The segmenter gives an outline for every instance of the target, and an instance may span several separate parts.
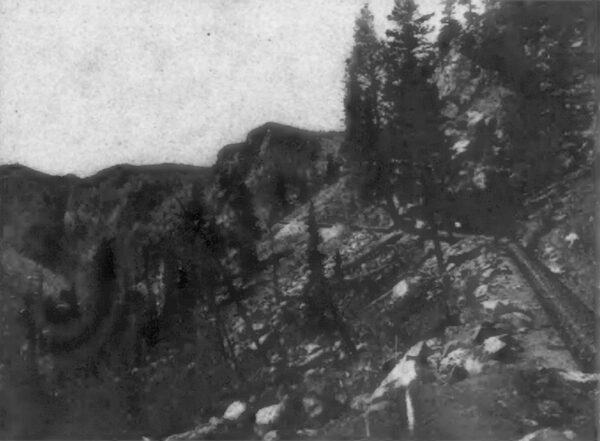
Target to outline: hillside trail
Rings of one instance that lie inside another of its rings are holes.
[[[595,372],[595,356],[596,314],[552,273],[543,264],[514,241],[507,241],[504,248],[522,273],[532,289],[536,294],[539,301],[553,321],[554,325],[559,332],[583,371],[588,372]]]
[[[447,271],[459,274],[466,266],[481,274],[476,291],[478,316],[466,316],[461,324],[448,326],[440,340],[435,338],[421,341],[432,348],[433,355],[427,356],[425,371],[430,371],[433,364],[435,381],[427,373],[414,388],[415,417],[417,432],[413,437],[406,431],[407,411],[403,402],[403,386],[382,402],[371,403],[369,408],[371,439],[519,439],[525,434],[544,427],[559,427],[589,436],[589,418],[585,407],[593,403],[579,385],[567,384],[561,376],[590,370],[588,355],[594,351],[589,331],[579,317],[589,317],[591,312],[577,307],[578,301],[556,278],[546,274],[541,263],[533,256],[509,250],[520,250],[517,244],[508,240],[495,242],[492,238],[463,235],[464,245],[447,248],[446,259],[459,263]],[[363,321],[384,320],[383,315],[398,316],[398,290],[393,289],[376,299],[364,312]],[[341,439],[365,435],[363,417],[346,417],[324,430],[327,439]],[[434,317],[422,309],[409,321],[425,323]],[[504,346],[498,354],[487,354],[492,342]],[[573,329],[584,333],[585,339],[573,343]],[[405,286],[401,292],[411,291],[415,287],[407,276]],[[403,357],[389,373],[388,377],[404,363]],[[517,349],[511,354],[511,346]]]
[[[516,234],[511,238],[489,239],[490,248],[506,259],[515,269],[518,276],[526,285],[525,290],[534,296],[527,301],[540,307],[546,324],[541,328],[551,328],[554,332],[541,330],[519,337],[524,350],[532,353],[525,358],[543,360],[539,368],[571,372],[596,373],[595,363],[596,353],[595,342],[597,314],[591,305],[563,283],[535,254],[541,238],[550,232],[555,225],[547,221],[554,214],[551,210],[541,214],[545,219],[523,240],[519,240]],[[475,434],[483,439],[491,435],[464,415],[469,412],[467,402],[475,403],[477,408],[495,407],[479,394],[483,390],[488,390],[490,396],[496,395],[495,389],[510,389],[505,380],[485,375],[468,379],[457,387],[440,388],[426,385],[421,388],[421,405],[417,407],[417,419],[422,426],[453,427],[450,431],[427,430],[421,436],[433,435],[453,438]],[[368,310],[395,293],[393,289],[387,291],[368,305]],[[547,344],[555,350],[557,340],[562,340],[565,345],[559,344],[570,356],[557,351],[541,349]],[[515,300],[525,294],[518,294],[508,288],[506,299]],[[460,234],[461,239],[483,237],[479,235]],[[510,430],[503,432],[499,429],[494,435],[509,436]],[[492,425],[501,423],[492,417],[487,421]],[[424,406],[423,402],[428,394],[430,399]],[[524,368],[525,362],[518,369]],[[555,392],[559,395],[564,392]]]
[[[440,341],[426,340],[433,346],[436,381],[423,381],[416,390],[415,401],[416,439],[519,439],[523,435],[543,426],[577,430],[585,426],[584,434],[589,433],[589,381],[583,385],[567,383],[556,373],[591,371],[590,361],[595,353],[593,336],[594,314],[516,238],[499,240],[481,235],[459,234],[454,244],[445,244],[446,270],[458,279],[465,268],[477,275],[479,285],[476,290],[478,315],[469,316],[467,311],[461,324],[447,327]],[[362,342],[358,361],[341,360],[337,363],[327,362],[333,356],[336,360],[339,351],[333,346],[315,344],[291,367],[299,371],[306,387],[316,381],[337,391],[338,378],[347,378],[352,392],[346,403],[349,407],[338,413],[339,404],[327,401],[325,395],[312,396],[310,390],[301,400],[313,412],[313,404],[323,412],[316,420],[299,417],[294,423],[276,423],[266,427],[297,438],[296,429],[305,429],[308,438],[327,439],[357,439],[365,436],[365,411],[371,415],[371,439],[408,439],[405,404],[396,397],[380,403],[370,403],[365,410],[360,401],[370,399],[383,374],[393,372],[387,368],[371,373],[361,372],[362,366],[375,367],[384,360],[368,343]],[[357,320],[381,329],[387,320],[399,322],[405,320],[419,326],[438,319],[435,311],[415,310],[407,318],[397,286],[407,280],[406,292],[417,297],[424,292],[409,280],[411,275],[426,267],[435,268],[433,255],[424,251],[406,271],[395,272],[392,289],[379,285],[386,291],[360,310]],[[380,259],[388,247],[398,246],[407,235],[401,232],[391,232],[381,236],[352,256],[345,266],[346,271],[357,270],[361,278],[365,273],[364,263]],[[205,438],[208,430],[214,436],[229,436],[208,423],[187,433],[171,436],[170,440]],[[383,343],[393,348],[394,331],[389,330]],[[392,361],[401,364],[401,353],[396,350]],[[499,328],[488,330],[486,321]]]

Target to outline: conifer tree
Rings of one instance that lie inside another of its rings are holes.
[[[381,44],[377,37],[374,26],[374,16],[366,4],[361,10],[355,24],[354,45],[352,52],[346,63],[346,94],[345,99],[346,135],[343,148],[349,160],[350,168],[354,173],[359,186],[376,174],[377,156],[377,148],[381,126],[380,101],[382,67],[381,62]]]
[[[357,352],[348,328],[331,294],[331,288],[324,272],[324,261],[325,255],[319,250],[319,246],[322,241],[318,228],[314,206],[311,200],[309,207],[307,222],[308,241],[307,258],[309,273],[309,279],[305,291],[305,301],[307,305],[309,317],[314,318],[319,322],[330,320],[339,333],[347,352],[352,355]]]
[[[451,159],[450,152],[442,131],[443,121],[438,90],[433,80],[435,55],[432,45],[426,37],[432,28],[427,24],[432,15],[420,15],[413,0],[396,0],[392,12],[388,18],[394,25],[387,33],[388,41],[385,52],[386,79],[385,98],[389,111],[386,128],[390,166],[387,179],[395,197],[401,204],[417,204],[416,216],[427,221],[430,237],[433,241],[440,274],[445,271],[438,231],[439,216],[438,211],[445,198],[445,189],[451,173]],[[388,195],[388,203],[392,211],[398,211],[394,203]]]

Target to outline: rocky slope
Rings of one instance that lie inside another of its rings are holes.
[[[469,236],[444,246],[448,285],[438,278],[434,258],[416,246],[416,237],[408,235],[389,235],[367,230],[355,231],[342,227],[327,227],[328,213],[323,207],[318,213],[325,241],[323,250],[341,249],[346,259],[345,272],[351,298],[371,298],[370,302],[357,305],[346,304],[360,352],[355,360],[348,359],[340,351],[340,340],[320,337],[295,341],[284,339],[289,363],[285,389],[276,394],[277,384],[262,393],[239,394],[234,401],[223,403],[223,415],[214,417],[190,431],[169,437],[172,441],[182,439],[227,439],[233,437],[354,439],[368,437],[379,439],[590,439],[594,438],[597,375],[582,372],[576,350],[562,339],[561,326],[543,305],[536,287],[522,272],[515,259],[503,246],[484,236]],[[300,269],[283,277],[287,300],[271,305],[290,305],[306,279]],[[290,214],[278,237],[293,248],[301,244],[303,232],[292,228],[297,222]],[[558,193],[564,197],[572,186],[586,186],[589,178],[578,177]],[[395,260],[411,252],[412,260],[398,266]],[[271,332],[285,327],[276,318]],[[297,242],[284,241],[296,234]],[[280,372],[273,367],[265,376]],[[324,189],[322,197],[328,200],[330,194]],[[387,276],[383,268],[393,268]],[[578,206],[585,213],[590,207]],[[531,212],[537,211],[530,200]],[[572,215],[570,222],[580,222]]]
[[[269,123],[250,133],[245,143],[224,148],[213,170],[171,165],[152,167],[117,166],[86,179],[74,177],[51,177],[17,166],[2,167],[3,239],[1,243],[2,283],[6,318],[20,308],[21,294],[36,289],[32,274],[42,273],[42,293],[55,297],[77,282],[68,267],[89,261],[102,236],[117,235],[131,255],[134,239],[168,227],[196,182],[204,189],[217,187],[221,180],[243,180],[256,196],[256,208],[273,233],[259,247],[265,257],[274,250],[281,253],[278,285],[269,284],[246,302],[258,341],[267,349],[268,364],[251,355],[241,360],[256,374],[245,384],[227,385],[228,379],[219,379],[227,392],[211,394],[211,407],[188,391],[190,407],[184,415],[211,408],[214,415],[175,418],[167,424],[159,419],[134,435],[162,436],[196,425],[194,429],[170,439],[322,438],[351,439],[368,436],[390,440],[412,436],[422,439],[515,439],[544,427],[554,429],[535,435],[585,439],[593,437],[596,376],[583,373],[574,355],[537,297],[535,288],[503,246],[482,235],[463,235],[443,243],[447,279],[439,278],[431,249],[414,232],[389,231],[390,219],[382,209],[357,205],[339,154],[340,133],[314,133]],[[528,200],[526,207],[528,218],[519,234],[524,245],[590,306],[590,276],[595,261],[590,251],[591,186],[589,176],[577,176]],[[335,297],[353,331],[359,354],[354,360],[347,357],[335,332],[304,328],[296,320],[302,290],[307,281],[305,221],[310,197],[314,202],[329,274],[333,271],[335,251],[341,254],[345,286]],[[191,378],[202,377],[207,360],[188,348],[184,366],[174,354],[140,370],[159,379],[169,366],[181,374],[170,380],[169,390],[191,389]],[[252,355],[254,343],[233,308],[227,311],[232,341]],[[149,393],[156,416],[184,404],[169,402],[166,396]],[[57,435],[69,432],[70,417],[59,418],[53,428]],[[280,186],[280,198],[262,191]]]

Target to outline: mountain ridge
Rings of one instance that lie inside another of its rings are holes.
[[[111,172],[124,169],[130,171],[141,171],[145,172],[154,171],[199,171],[213,168],[219,160],[218,158],[224,154],[233,147],[241,148],[250,144],[257,136],[262,135],[268,130],[277,131],[283,133],[293,133],[313,138],[338,136],[342,135],[345,131],[327,130],[311,130],[272,121],[268,121],[248,131],[247,135],[245,140],[226,144],[221,147],[215,156],[215,160],[212,164],[202,165],[198,165],[180,162],[164,162],[144,164],[134,164],[125,162],[121,163],[116,163],[88,175],[80,175],[75,172],[63,174],[48,173],[18,162],[0,164],[0,179],[9,174],[27,173],[39,177],[47,178],[49,177],[75,179],[86,181],[92,181]]]

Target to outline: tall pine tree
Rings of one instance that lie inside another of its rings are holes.
[[[442,131],[443,123],[439,94],[433,79],[435,68],[435,51],[427,37],[431,30],[428,21],[432,15],[420,15],[413,0],[396,0],[392,12],[388,18],[394,26],[387,32],[388,38],[385,52],[386,81],[384,91],[387,113],[385,132],[390,165],[387,180],[392,191],[388,193],[388,205],[396,218],[398,209],[392,195],[402,205],[410,204],[416,207],[412,212],[415,218],[419,218],[427,223],[429,236],[433,241],[440,272],[445,271],[438,232],[440,219],[438,212],[444,201],[446,185],[450,178],[451,155]]]
[[[346,94],[345,99],[346,133],[343,147],[356,183],[361,191],[361,195],[366,199],[378,191],[377,178],[379,173],[378,166],[381,162],[378,150],[379,140],[381,129],[381,116],[380,99],[382,75],[382,46],[377,37],[374,26],[374,16],[366,4],[360,11],[355,23],[354,44],[351,55],[346,62]]]
[[[350,331],[343,318],[331,294],[331,290],[330,281],[326,278],[324,270],[324,263],[325,255],[319,250],[319,246],[322,240],[318,228],[314,206],[310,201],[307,223],[308,240],[307,255],[307,259],[309,274],[308,282],[305,288],[304,295],[304,300],[307,306],[308,317],[315,320],[319,327],[324,328],[329,328],[330,324],[338,331],[345,348],[348,353],[352,355],[356,353],[356,348],[352,339]]]

